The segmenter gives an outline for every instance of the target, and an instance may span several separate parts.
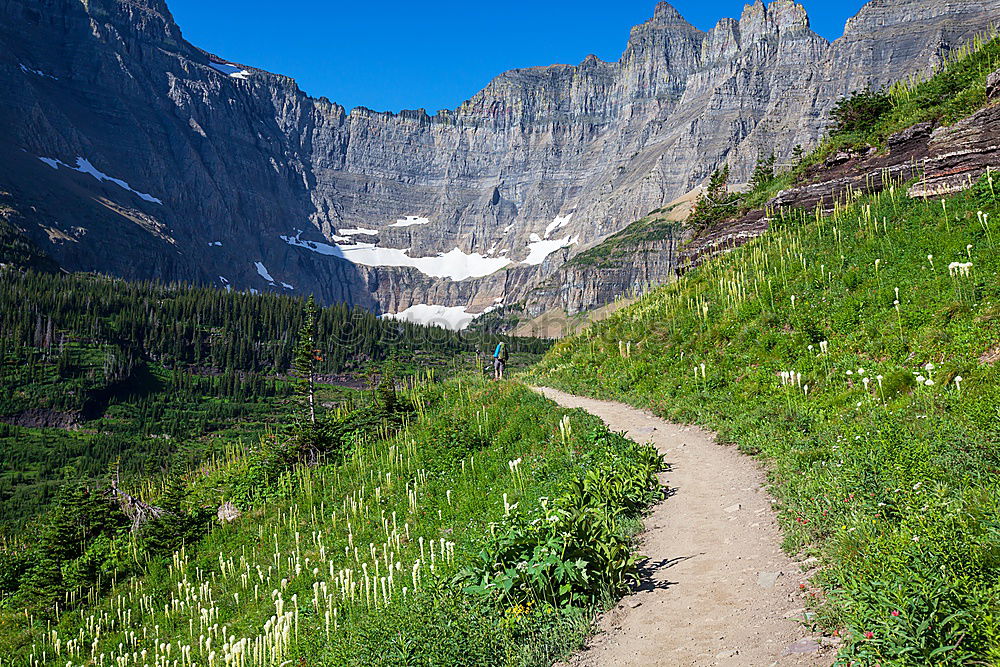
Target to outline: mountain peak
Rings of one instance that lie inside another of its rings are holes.
[[[687,22],[680,13],[679,11],[666,1],[661,1],[656,6],[654,14],[650,22],[659,25],[663,25],[681,22],[686,24]]]

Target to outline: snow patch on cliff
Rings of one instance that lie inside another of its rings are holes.
[[[250,72],[235,65],[228,63],[222,63],[210,62],[209,65],[215,70],[232,78],[243,80],[247,80],[250,76]]]
[[[452,306],[454,307],[422,304],[416,304],[399,313],[382,315],[382,319],[392,319],[430,326],[435,326],[454,331],[459,331],[467,328],[472,321],[483,313],[477,314],[468,313],[465,306]]]
[[[258,261],[254,263],[257,273],[270,284],[273,285],[275,284],[275,280],[270,274],[263,263]]]
[[[539,265],[550,255],[558,250],[565,248],[577,243],[579,238],[578,236],[568,237],[570,236],[555,240],[541,240],[537,234],[530,234],[528,245],[529,253],[527,257],[522,263],[530,265]]]
[[[354,228],[350,229],[337,230],[339,234],[344,236],[361,235],[370,235],[374,236],[380,233],[376,230],[372,229],[360,228]]]
[[[22,72],[26,74],[32,74],[44,78],[48,78],[54,80],[58,80],[58,77],[48,74],[40,70],[34,69],[26,66],[26,65],[19,63],[19,66]]]
[[[427,218],[415,216],[406,216],[403,218],[399,219],[394,223],[389,225],[389,227],[406,227],[429,224],[430,220]]]
[[[359,243],[331,245],[324,243],[301,240],[298,235],[278,237],[290,245],[305,248],[314,252],[346,260],[356,264],[373,267],[411,267],[431,277],[446,278],[457,281],[489,275],[509,265],[511,261],[506,258],[490,258],[477,253],[469,254],[465,253],[458,248],[436,256],[420,257],[409,257],[409,249],[384,248],[370,243]]]
[[[569,223],[573,216],[573,212],[565,216],[556,216],[552,222],[545,228],[544,238],[548,239],[552,233]]]
[[[163,201],[149,194],[140,192],[134,189],[126,181],[112,177],[99,170],[88,160],[82,157],[77,157],[75,167],[54,158],[39,157],[38,159],[52,168],[57,170],[61,167],[65,167],[76,171],[82,173],[90,175],[99,181],[105,181],[110,182],[136,195],[140,198],[148,202],[162,205]]]

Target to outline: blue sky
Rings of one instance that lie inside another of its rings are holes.
[[[492,77],[507,69],[557,63],[578,63],[591,52],[605,60],[617,60],[624,48],[631,27],[652,17],[656,0],[510,0],[498,3],[464,0],[285,0],[166,0],[187,40],[224,58],[294,77],[305,92],[316,97],[324,96],[347,107],[362,106],[382,110],[454,108],[487,84]],[[842,34],[845,21],[865,3],[861,0],[804,0],[815,30],[831,41]],[[693,25],[705,31],[723,16],[739,17],[744,2],[731,1],[678,0],[672,3]]]

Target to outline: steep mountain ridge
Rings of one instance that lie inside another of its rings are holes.
[[[480,310],[522,298],[571,256],[696,186],[724,158],[739,177],[747,174],[761,150],[776,149],[780,158],[820,137],[826,112],[838,95],[932,68],[950,48],[997,21],[1000,1],[881,0],[867,4],[832,45],[811,31],[804,8],[788,0],[748,5],[739,19],[723,19],[707,34],[696,29],[664,2],[649,21],[633,29],[621,60],[612,64],[591,56],[580,63],[507,71],[454,111],[382,113],[308,97],[287,77],[224,61],[185,42],[165,3],[158,0],[0,0],[0,118],[8,130],[0,140],[0,183],[37,224],[30,235],[67,268],[101,270],[133,278],[183,279],[242,289],[315,292],[325,302],[346,301],[389,313],[422,303]]]

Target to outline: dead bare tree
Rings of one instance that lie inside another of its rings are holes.
[[[116,470],[111,481],[110,493],[117,502],[121,510],[132,521],[131,532],[135,532],[148,521],[166,514],[166,510],[143,501],[119,489],[119,472]]]

